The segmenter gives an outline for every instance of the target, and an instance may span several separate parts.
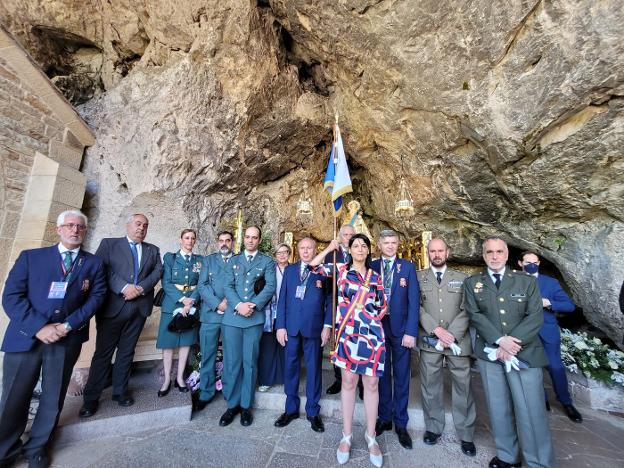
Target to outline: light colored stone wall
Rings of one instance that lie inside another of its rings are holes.
[[[50,81],[0,24],[0,291],[4,286],[5,279],[15,259],[22,250],[50,245],[58,240],[55,231],[56,216],[65,209],[82,208],[87,178],[79,171],[85,147],[93,144],[94,140],[92,132]],[[4,335],[9,318],[0,306],[0,337]]]

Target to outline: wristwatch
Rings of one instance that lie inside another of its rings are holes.
[[[64,322],[63,325],[65,329],[66,332],[70,332],[72,329],[71,324],[70,326],[69,322]]]

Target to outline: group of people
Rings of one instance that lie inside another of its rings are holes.
[[[3,343],[4,359],[0,421],[0,467],[9,466],[23,453],[32,467],[49,466],[47,447],[61,411],[70,377],[88,333],[89,320],[95,315],[98,336],[79,415],[85,419],[96,414],[103,389],[112,381],[112,399],[122,406],[135,404],[129,386],[131,365],[141,330],[153,309],[154,289],[160,280],[164,291],[157,347],[163,350],[164,380],[157,397],[167,396],[172,384],[181,392],[188,392],[183,373],[191,345],[199,344],[201,352],[200,386],[195,409],[201,411],[216,397],[215,362],[219,341],[223,347],[223,394],[228,406],[218,423],[227,427],[239,413],[242,426],[253,424],[252,408],[257,384],[263,389],[283,381],[286,400],[284,411],[273,424],[283,428],[300,416],[299,382],[302,364],[306,366],[305,413],[313,431],[325,431],[320,415],[322,347],[333,342],[330,352],[336,379],[326,393],[340,393],[342,409],[342,435],[335,454],[340,465],[348,462],[353,438],[353,417],[358,386],[365,410],[365,437],[371,463],[379,468],[384,461],[376,436],[393,428],[402,447],[412,449],[412,440],[407,430],[412,350],[418,347],[420,381],[425,427],[424,444],[436,445],[444,430],[443,367],[448,367],[452,383],[452,416],[463,454],[475,456],[474,431],[476,412],[471,387],[471,357],[476,355],[497,452],[489,468],[521,467],[522,459],[530,468],[555,466],[541,368],[549,370],[555,391],[569,418],[579,423],[583,419],[572,404],[559,351],[559,331],[554,313],[574,311],[574,305],[555,279],[539,273],[540,258],[533,252],[524,252],[517,272],[507,267],[508,249],[504,240],[493,236],[482,243],[486,271],[469,277],[446,264],[452,250],[442,238],[433,238],[426,247],[431,267],[417,272],[412,263],[398,257],[399,235],[390,229],[381,231],[377,244],[382,256],[373,261],[371,240],[348,225],[342,226],[338,237],[318,254],[315,239],[305,236],[297,244],[298,261],[289,265],[290,247],[281,243],[275,250],[275,260],[259,251],[262,231],[254,225],[244,230],[244,251],[233,255],[233,235],[225,230],[217,235],[218,251],[205,257],[194,252],[197,233],[191,229],[182,230],[179,250],[165,254],[163,263],[157,246],[145,242],[149,224],[145,214],[133,214],[127,220],[125,237],[102,240],[94,256],[81,248],[89,222],[84,214],[74,210],[61,213],[57,221],[58,245],[21,252],[8,276],[3,293],[3,306],[10,319]],[[20,440],[27,424],[30,396],[41,374],[43,392],[27,443]],[[200,327],[177,332],[169,326],[175,317],[197,316]],[[174,349],[178,349],[179,366],[172,377]]]

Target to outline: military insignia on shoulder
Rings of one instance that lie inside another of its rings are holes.
[[[474,291],[475,293],[479,293],[482,292],[483,288],[483,283],[479,282],[477,282],[474,286]]]

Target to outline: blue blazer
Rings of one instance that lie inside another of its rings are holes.
[[[418,335],[419,315],[420,309],[420,289],[414,265],[409,261],[396,257],[392,268],[393,274],[393,278],[390,297],[387,298],[389,307],[389,314],[381,320],[386,326],[386,331],[391,331],[393,336],[397,337],[401,337],[406,334],[416,338]],[[381,259],[377,259],[372,262],[372,269],[380,275],[383,268]]]
[[[72,328],[71,334],[77,334],[82,342],[87,341],[89,337],[88,327],[90,319],[104,302],[107,291],[105,268],[101,259],[81,249],[76,258],[74,267],[69,280],[64,299],[47,299],[51,283],[61,281],[63,277],[61,265],[62,261],[57,245],[54,246],[22,251],[8,275],[3,294],[2,305],[10,320],[1,349],[5,352],[23,352],[32,349],[37,341],[36,334],[45,324],[68,322]]]
[[[548,343],[556,343],[560,341],[560,331],[555,313],[566,313],[573,312],[576,306],[562,288],[559,282],[554,278],[544,275],[540,273],[537,278],[539,288],[542,298],[548,299],[551,303],[551,307],[548,309],[544,308],[544,321],[539,333],[542,340]]]
[[[300,277],[301,262],[297,262],[286,267],[282,281],[278,301],[276,323],[276,329],[286,329],[289,335],[296,336],[299,332],[305,338],[320,338],[324,325],[332,326],[332,292],[331,279],[310,272],[307,281],[303,300],[296,298],[296,288],[302,284]]]

